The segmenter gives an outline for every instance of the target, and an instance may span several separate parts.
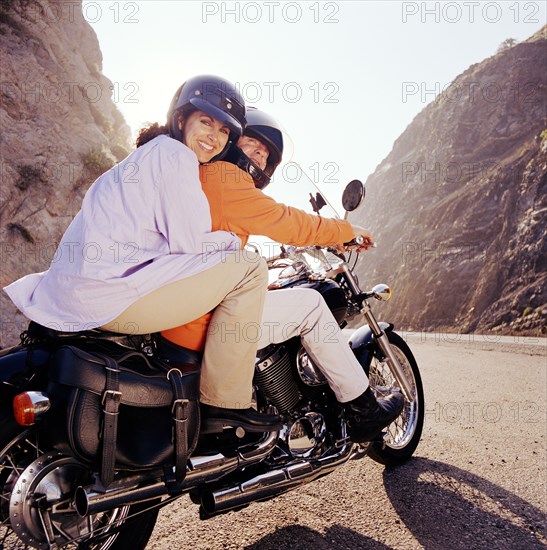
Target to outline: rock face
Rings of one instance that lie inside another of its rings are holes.
[[[46,269],[53,258],[56,246],[67,225],[78,210],[85,192],[96,176],[128,154],[130,131],[112,99],[112,84],[102,73],[102,56],[96,34],[82,16],[81,3],[46,0],[3,0],[0,9],[0,55],[2,60],[0,86],[0,120],[2,131],[0,154],[1,175],[0,206],[1,287],[28,273]],[[2,325],[0,336],[0,345],[5,346],[18,341],[18,334],[27,324],[2,291],[0,299]]]
[[[486,331],[544,333],[546,301],[546,247],[545,224],[547,181],[547,81],[547,36],[545,27],[527,41],[504,50],[465,71],[434,101],[423,109],[396,141],[390,153],[367,180],[367,198],[359,210],[350,215],[350,220],[371,229],[379,245],[377,250],[368,253],[361,262],[359,275],[363,288],[382,281],[393,287],[395,294],[389,303],[381,306],[381,316],[408,330]]]

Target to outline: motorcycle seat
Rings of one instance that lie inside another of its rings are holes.
[[[56,343],[60,344],[78,342],[99,342],[97,341],[109,342],[128,349],[135,350],[139,350],[143,347],[143,343],[151,341],[151,335],[133,335],[111,332],[98,328],[76,332],[59,331],[52,328],[43,326],[31,320],[25,335],[33,341],[49,343]]]

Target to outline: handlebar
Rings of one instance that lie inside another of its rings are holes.
[[[364,242],[364,237],[361,235],[359,235],[355,237],[355,238],[348,242],[343,244],[345,247],[354,246],[358,246],[363,244]]]
[[[332,247],[322,247],[315,245],[309,245],[311,246],[299,247],[290,246],[287,251],[283,246],[281,253],[272,257],[266,259],[268,265],[271,266],[275,261],[286,259],[294,255],[302,254],[323,248],[337,256],[343,258],[340,256],[341,252],[338,248]],[[359,235],[358,237],[349,242],[342,244],[346,248],[364,245],[364,239],[362,235]],[[376,248],[378,245],[375,242],[365,245],[371,248]]]
[[[365,245],[366,247],[375,248],[377,247],[376,243],[372,242],[365,244],[365,239],[363,235],[359,235],[342,246],[347,247],[355,247],[355,246],[359,247]]]

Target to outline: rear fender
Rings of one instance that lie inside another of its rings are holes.
[[[353,332],[349,340],[349,344],[359,362],[367,374],[368,375],[370,364],[372,360],[374,350],[377,346],[376,340],[372,331],[368,325],[363,325]],[[394,326],[393,324],[384,322],[378,322],[379,326],[386,334],[393,330]]]

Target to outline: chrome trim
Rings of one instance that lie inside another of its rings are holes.
[[[287,465],[253,477],[236,485],[225,487],[216,491],[204,492],[202,496],[202,508],[205,517],[210,517],[251,502],[276,495],[311,481],[332,471],[355,455],[353,451],[355,445],[345,439],[339,451],[315,460],[300,460]]]
[[[407,379],[402,367],[392,349],[388,337],[378,323],[372,312],[370,305],[365,301],[362,307],[361,312],[374,335],[386,359],[386,361],[393,375],[400,387],[406,399],[410,402],[414,401],[411,385]]]
[[[342,262],[341,266],[346,277],[346,281],[352,293],[357,296],[362,292],[360,288],[356,277],[346,262]]]
[[[297,353],[296,360],[297,371],[302,382],[309,386],[320,386],[328,383],[326,378],[321,371],[315,364],[303,346],[300,347]]]
[[[279,435],[279,431],[275,431],[267,433],[263,440],[255,445],[248,445],[239,449],[238,450],[238,455],[240,459],[239,466],[242,466],[262,460],[267,457],[277,442]]]
[[[144,486],[136,487],[136,483],[150,480],[146,473],[134,475],[127,479],[127,485],[122,478],[104,492],[100,492],[92,485],[77,488],[74,497],[74,507],[80,516],[102,512],[119,507],[149,500],[169,494],[168,489],[164,481],[158,479],[154,482]],[[258,443],[239,448],[236,456],[228,457],[220,453],[209,455],[191,457],[188,462],[188,471],[180,490],[186,492],[198,485],[215,481],[239,468],[262,460],[268,456],[276,444],[280,432],[268,432]]]
[[[324,442],[327,430],[324,418],[320,413],[314,412],[309,412],[302,416],[297,418],[291,425],[285,437],[285,440],[292,456],[299,458],[308,458],[319,455]]]
[[[416,399],[413,394],[412,388],[398,359],[392,349],[387,335],[383,332],[380,336],[376,337],[379,345],[383,352],[386,358],[386,360],[394,376],[401,388],[404,395],[408,402],[412,402]]]
[[[392,290],[388,285],[384,284],[378,284],[373,287],[371,291],[373,294],[374,298],[380,301],[387,301],[391,298],[392,294]]]
[[[33,406],[35,416],[39,416],[47,412],[51,408],[51,403],[49,397],[46,393],[35,391],[28,391],[24,393],[26,393],[30,399]]]
[[[278,362],[287,352],[286,348],[281,344],[274,352],[267,356],[263,359],[256,361],[255,365],[255,369],[261,372],[266,370],[272,365]]]

